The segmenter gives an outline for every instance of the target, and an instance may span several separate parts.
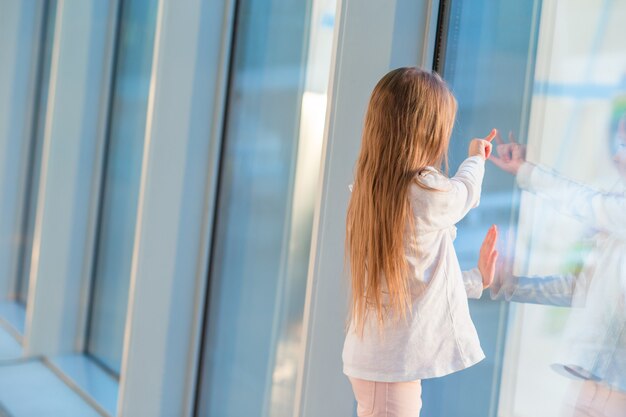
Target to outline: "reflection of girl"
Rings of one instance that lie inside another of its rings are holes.
[[[587,416],[622,417],[626,415],[626,193],[626,112],[615,119],[612,141],[613,162],[623,180],[624,187],[618,192],[600,192],[569,180],[545,168],[525,162],[525,148],[514,142],[504,143],[498,138],[497,156],[491,158],[494,163],[504,170],[516,175],[519,186],[550,202],[560,211],[575,217],[597,230],[592,251],[588,256],[580,273],[545,277],[515,277],[499,274],[492,289],[493,298],[502,297],[512,301],[574,306],[571,312],[565,334],[567,348],[563,351],[558,364],[553,367],[561,373],[583,381],[583,387],[575,405],[567,411],[567,416]]]
[[[490,152],[495,129],[486,140],[476,139],[470,143],[469,156],[452,179],[444,175],[438,169],[445,159],[456,110],[456,101],[443,81],[436,75],[413,68],[399,68],[383,77],[373,91],[366,115],[362,143],[347,218],[346,249],[350,264],[352,296],[351,320],[343,351],[344,371],[350,378],[357,401],[359,416],[418,417],[421,406],[421,379],[445,375],[471,366],[484,358],[475,329],[469,314],[467,296],[478,298],[493,279],[496,256],[495,250],[496,230],[491,228],[481,250],[478,268],[462,274],[452,243],[456,233],[455,226],[479,200],[485,160]]]

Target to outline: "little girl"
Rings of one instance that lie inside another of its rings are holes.
[[[379,81],[372,93],[366,114],[361,149],[356,168],[356,175],[347,215],[346,254],[349,261],[351,281],[351,315],[343,351],[344,373],[349,377],[358,405],[357,416],[418,417],[421,409],[421,380],[445,375],[470,367],[485,358],[469,313],[467,297],[479,298],[483,290],[492,283],[497,255],[495,248],[497,233],[495,226],[491,227],[481,248],[478,268],[465,272],[461,271],[452,242],[457,234],[455,226],[479,201],[485,161],[490,155],[495,129],[484,139],[473,139],[469,146],[469,155],[453,178],[449,178],[439,170],[444,162],[447,169],[447,151],[456,111],[456,99],[439,76],[416,68],[400,68],[390,72]]]

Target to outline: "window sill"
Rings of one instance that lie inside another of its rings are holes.
[[[118,380],[101,367],[98,363],[85,354],[70,354],[46,359],[45,362],[57,375],[61,379],[69,386],[79,393],[95,408],[103,415],[115,416],[116,412],[119,386]]]
[[[6,325],[7,329],[17,340],[21,342],[24,332],[26,312],[25,306],[18,302],[11,300],[7,300],[3,301],[0,301],[0,322]]]

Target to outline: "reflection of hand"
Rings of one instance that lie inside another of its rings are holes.
[[[478,268],[482,276],[483,284],[483,288],[488,288],[492,283],[494,279],[496,264],[498,253],[495,249],[498,235],[497,227],[493,224],[488,231],[480,250],[478,265]]]
[[[511,131],[509,134],[509,143],[504,142],[499,133],[496,135],[495,139],[497,144],[496,149],[497,156],[494,154],[489,158],[493,163],[501,169],[514,175],[516,175],[520,167],[526,161],[526,146],[520,144],[516,141],[514,136]]]
[[[490,287],[491,300],[503,300],[510,301],[514,293],[518,287],[518,277],[513,275],[514,257],[511,246],[516,240],[515,232],[515,228],[510,227],[503,230],[498,230],[498,242],[496,246],[500,249],[496,264],[494,279]]]
[[[492,147],[491,141],[496,137],[497,133],[497,129],[492,129],[488,136],[482,139],[473,139],[470,143],[468,152],[470,157],[475,156],[481,156],[484,160],[488,159],[491,153]]]

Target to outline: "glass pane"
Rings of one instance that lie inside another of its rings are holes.
[[[512,305],[511,330],[505,351],[512,361],[503,377],[502,396],[515,399],[501,404],[501,409],[521,416],[580,415],[582,407],[591,415],[609,415],[612,407],[619,414],[626,410],[626,311],[624,302],[626,295],[626,233],[626,45],[623,41],[626,2],[552,1],[543,1],[528,127],[526,160],[540,167],[532,170],[530,193],[524,192],[521,197],[515,246],[511,262],[512,276],[519,276],[512,297],[513,301],[526,302]],[[534,294],[529,297],[521,295],[530,287]],[[595,394],[590,405],[584,402]],[[523,171],[516,176],[525,179]]]
[[[30,266],[41,148],[48,90],[50,59],[56,7],[56,1],[47,0],[40,2],[14,2],[2,4],[0,16],[0,104],[0,193],[3,197],[0,201],[0,320],[6,321],[19,333],[23,333],[25,309],[28,293]]]
[[[493,126],[499,129],[506,142],[509,132],[524,148],[527,162],[515,177],[488,163],[480,207],[472,212],[460,226],[456,244],[463,268],[475,265],[478,247],[489,224],[498,223],[501,234],[497,302],[484,297],[470,305],[487,359],[467,372],[424,383],[424,416],[540,416],[607,415],[602,406],[622,410],[626,393],[626,329],[624,302],[626,202],[624,196],[626,171],[626,45],[623,41],[623,23],[626,16],[626,2],[596,2],[553,0],[526,2],[454,1],[450,4],[443,72],[459,100],[458,122],[451,143],[452,171],[465,156],[469,139],[484,136]],[[602,403],[582,404],[595,395]],[[442,401],[454,392],[459,401]]]
[[[528,70],[533,63],[537,2],[513,2],[481,0],[472,2],[450,1],[442,74],[453,90],[459,105],[456,124],[450,143],[450,174],[452,175],[467,156],[469,141],[473,138],[486,136],[493,127],[505,133],[510,131],[519,132],[526,122],[528,106],[526,96]],[[470,310],[487,358],[475,366],[444,378],[428,380],[423,383],[423,417],[462,415],[468,417],[495,416],[502,364],[502,350],[509,307],[503,303],[495,303],[484,296],[479,300],[470,300]],[[516,216],[517,194],[514,190],[514,177],[504,174],[488,163],[479,208],[473,210],[458,225],[457,237],[454,243],[462,269],[466,270],[477,266],[479,248],[488,229],[493,223],[498,224],[502,235],[511,218]],[[459,401],[444,401],[452,394]]]
[[[124,0],[122,6],[112,97],[112,102],[101,203],[99,230],[94,275],[87,352],[115,373],[119,373],[121,361],[133,247],[146,118],[146,110],[150,81],[157,1],[149,0]]]
[[[315,193],[317,189],[333,33],[335,2],[331,0],[293,2],[288,0],[246,0],[239,2],[235,37],[234,56],[222,163],[216,228],[213,248],[198,416],[292,416],[302,330],[302,322]]]
[[[26,186],[24,208],[23,238],[19,241],[22,243],[20,265],[18,270],[16,291],[18,300],[24,304],[27,302],[32,250],[40,172],[41,157],[48,96],[52,49],[55,25],[56,8],[57,4],[56,0],[50,0],[44,3],[43,33],[39,66],[38,71],[38,84],[36,95],[36,103],[33,122],[34,134],[31,146],[26,175]]]

